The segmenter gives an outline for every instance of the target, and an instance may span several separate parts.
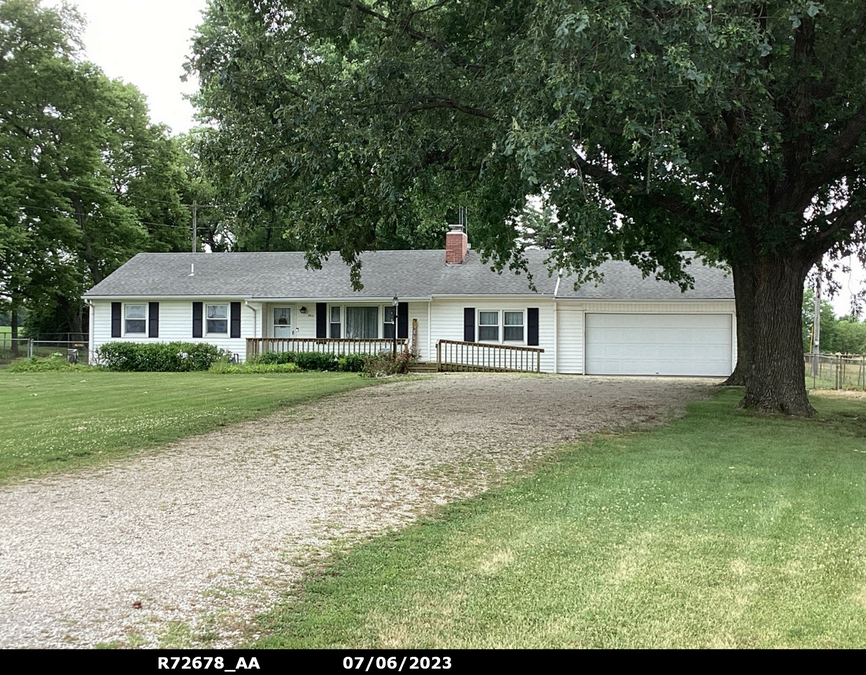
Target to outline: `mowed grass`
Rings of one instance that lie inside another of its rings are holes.
[[[189,435],[216,429],[228,424],[265,415],[285,407],[372,383],[353,373],[299,373],[287,375],[220,375],[209,373],[117,373],[93,371],[30,373],[13,374],[3,370],[0,374],[0,481],[96,464],[133,450],[161,444]]]
[[[357,547],[309,577],[282,605],[262,619],[259,647],[286,648],[790,648],[866,647],[866,401],[814,399],[820,418],[804,420],[759,416],[735,410],[742,392],[726,391],[712,401],[693,404],[687,417],[659,430],[604,438],[568,450],[561,460],[529,479],[445,509],[439,517]]]

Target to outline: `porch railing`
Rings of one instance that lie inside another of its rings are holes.
[[[394,339],[316,338],[246,338],[246,358],[249,359],[267,352],[311,352],[332,353],[340,356],[350,354],[369,354],[373,355],[392,351]],[[397,339],[397,350],[402,352],[407,341],[406,339]]]
[[[534,372],[540,372],[540,359],[544,349],[540,348],[445,340],[439,340],[436,345],[437,355],[437,370],[442,371]]]

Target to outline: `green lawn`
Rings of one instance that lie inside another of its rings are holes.
[[[355,548],[315,574],[261,623],[259,647],[304,648],[543,648],[778,648],[866,647],[866,401],[813,399],[821,417],[812,421],[751,415],[734,408],[742,392],[725,390],[716,400],[693,405],[687,417],[656,431],[604,438],[569,450],[558,465],[498,491],[445,509],[439,517]]]
[[[0,381],[0,481],[14,477],[35,475],[98,463],[131,450],[167,442],[181,437],[214,429],[226,424],[265,415],[283,407],[372,383],[354,373],[301,373],[286,375],[220,375],[208,373],[118,373],[91,371],[72,372],[14,373],[1,371]]]

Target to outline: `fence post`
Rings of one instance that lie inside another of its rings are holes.
[[[28,339],[28,358],[32,359],[33,355],[33,341],[32,339]]]

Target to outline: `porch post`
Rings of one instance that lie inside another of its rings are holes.
[[[393,329],[392,356],[396,361],[397,351],[397,336],[398,314],[398,309],[399,301],[398,296],[394,295],[392,301],[394,313],[393,320],[394,318]]]

